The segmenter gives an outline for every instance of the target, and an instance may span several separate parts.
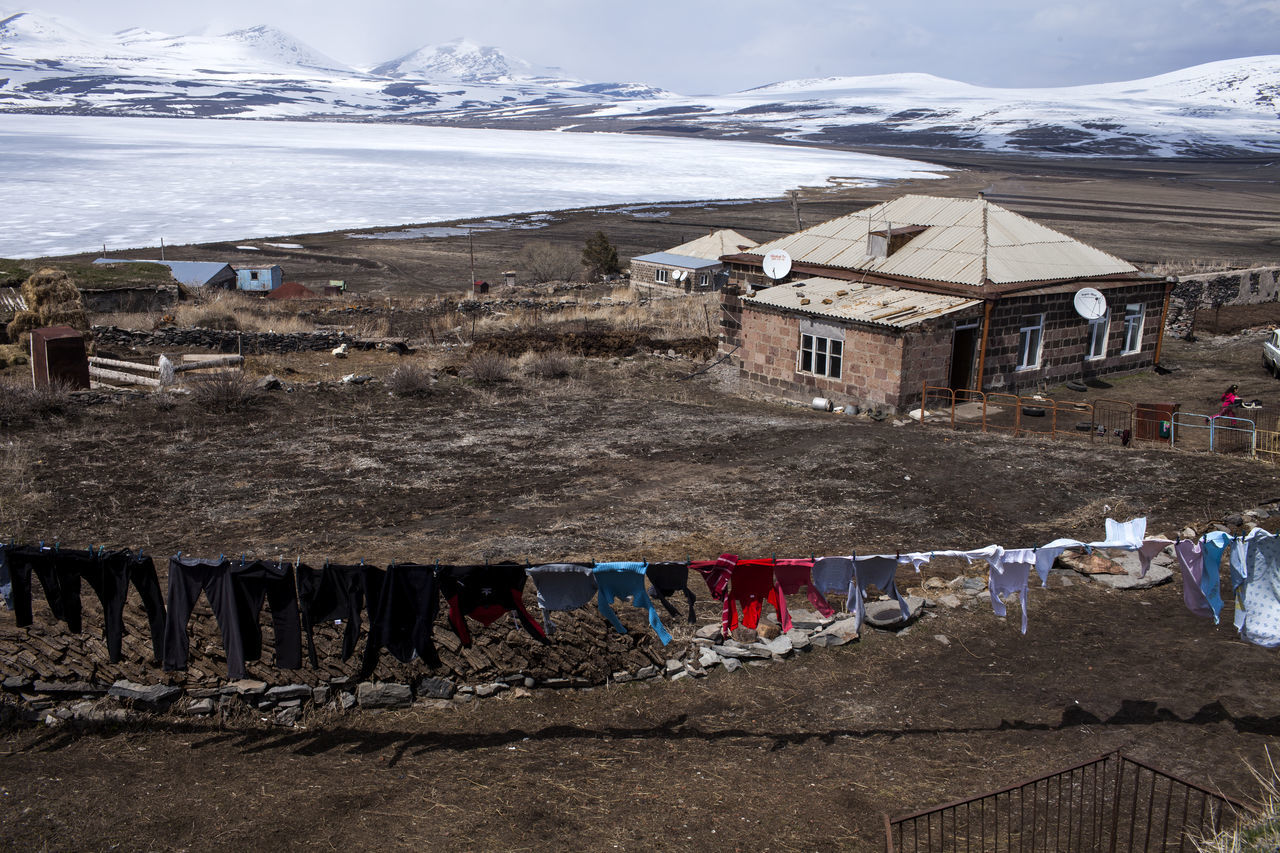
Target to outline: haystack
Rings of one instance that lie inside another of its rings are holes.
[[[56,269],[42,269],[28,278],[21,286],[21,292],[28,310],[17,312],[7,328],[9,339],[24,348],[28,346],[29,334],[33,329],[57,325],[66,325],[86,333],[88,338],[89,323],[80,292],[66,273]]]

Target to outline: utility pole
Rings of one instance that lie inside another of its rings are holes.
[[[788,192],[795,220],[795,226],[797,231],[803,230],[799,207],[798,198],[799,190],[792,190]]]
[[[476,279],[475,275],[474,250],[473,231],[469,226],[468,230],[470,265],[470,280],[469,289],[474,293]]]

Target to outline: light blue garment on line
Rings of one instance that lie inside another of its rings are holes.
[[[1231,540],[1231,535],[1221,531],[1214,531],[1204,535],[1203,554],[1203,570],[1200,580],[1200,588],[1212,611],[1214,622],[1218,625],[1223,605],[1220,588],[1220,567],[1222,556]]]
[[[618,633],[626,634],[627,630],[611,606],[615,599],[631,598],[635,607],[647,609],[649,623],[665,647],[673,638],[662,623],[646,589],[646,564],[641,562],[596,563],[593,573],[598,589],[597,607]]]

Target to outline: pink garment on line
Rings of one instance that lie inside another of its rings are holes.
[[[836,612],[815,588],[812,577],[813,560],[797,559],[784,559],[776,561],[774,568],[774,575],[782,595],[790,595],[798,593],[803,586],[806,590],[808,599],[823,617],[831,618]],[[769,594],[769,601],[777,608],[775,594],[772,590]]]

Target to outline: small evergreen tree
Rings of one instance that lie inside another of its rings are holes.
[[[621,270],[617,250],[603,231],[598,231],[587,239],[582,255],[582,263],[590,280],[597,280],[606,275],[618,274]]]

